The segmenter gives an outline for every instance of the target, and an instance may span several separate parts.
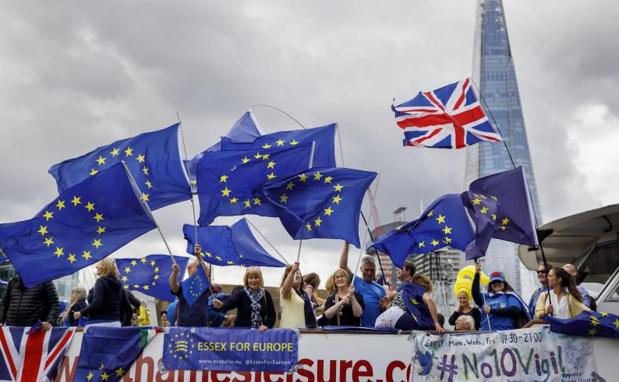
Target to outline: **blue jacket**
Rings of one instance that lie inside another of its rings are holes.
[[[479,306],[482,313],[481,325],[480,329],[483,331],[509,330],[518,328],[517,323],[518,317],[522,316],[525,321],[530,318],[527,307],[517,294],[513,292],[502,292],[496,293],[492,292],[488,293],[484,292],[480,292],[479,278],[479,274],[476,274],[472,286],[472,292],[475,303]],[[488,315],[483,308],[484,304],[490,306],[491,310]]]
[[[548,288],[545,287],[541,287],[534,291],[534,292],[532,296],[528,305],[528,310],[531,317],[535,317],[535,310],[538,299],[542,292]]]

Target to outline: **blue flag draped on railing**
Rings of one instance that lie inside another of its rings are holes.
[[[318,168],[329,168],[336,167],[334,145],[335,133],[337,126],[336,124],[330,124],[325,126],[300,130],[284,131],[263,135],[250,142],[240,141],[232,137],[223,137],[221,141],[221,150],[225,151],[234,150],[243,150],[260,149],[267,150],[273,148],[293,147],[297,145],[310,144],[314,143],[314,150],[313,167]]]
[[[205,272],[204,271],[203,266],[199,265],[197,268],[196,272],[181,283],[183,297],[191,307],[200,297],[204,293],[208,290],[210,286],[210,282]]]
[[[119,163],[68,189],[44,208],[32,219],[14,223],[0,224],[0,246],[9,258],[27,287],[73,273],[104,258],[129,242],[156,227],[137,196],[129,180],[123,165]]]
[[[544,320],[550,324],[550,330],[556,332],[571,335],[582,336],[619,338],[619,316],[603,312],[584,311],[570,319],[561,319],[550,316],[545,316]]]
[[[112,382],[122,380],[124,375],[139,356],[156,333],[153,329],[134,327],[115,328],[111,327],[98,327],[94,326],[88,328],[83,336],[77,367],[73,381],[105,381]]]
[[[264,216],[277,216],[272,206],[268,204],[261,191],[264,185],[306,170],[311,167],[312,145],[307,144],[282,147],[272,147],[265,149],[251,149],[239,151],[223,151],[206,153],[199,162],[197,172],[198,195],[200,203],[200,216],[198,222],[201,226],[208,225],[218,216],[232,216],[246,214],[254,214]]]
[[[237,142],[252,142],[261,135],[261,132],[257,122],[254,117],[250,109],[242,115],[235,123],[225,136]],[[199,160],[203,157],[206,152],[221,151],[221,142],[217,142],[217,143],[195,156],[190,160],[185,162],[188,175],[192,181],[196,181],[196,171]]]
[[[526,245],[537,246],[538,242],[525,175],[522,166],[511,170],[477,179],[469,185],[469,191],[462,194],[462,198],[477,226],[475,240],[466,250],[466,258],[470,259],[479,257],[484,255],[491,238],[495,238]]]
[[[424,212],[421,217],[391,231],[379,238],[370,246],[389,255],[395,265],[401,268],[409,254],[419,254],[431,252],[447,246],[462,250],[473,240],[473,231],[460,196],[455,194],[449,194],[441,197],[432,203]]]
[[[131,138],[120,140],[108,145],[100,147],[86,154],[76,158],[67,160],[52,166],[48,171],[57,181],[58,189],[60,193],[119,162],[124,161],[135,179],[143,200],[147,202],[152,210],[192,198],[188,179],[179,153],[179,123],[164,129],[141,134]]]
[[[360,242],[358,232],[360,210],[364,195],[377,173],[345,168],[332,168],[321,170],[315,170],[303,173],[266,186],[264,191],[266,196],[276,208],[279,218],[287,232],[295,239],[328,238],[335,238],[345,240],[359,248]]]
[[[120,274],[120,279],[125,289],[136,291],[163,300],[170,301],[174,301],[176,297],[171,292],[169,282],[169,278],[171,274],[173,261],[170,255],[150,255],[139,258],[122,258],[116,259],[116,264]],[[180,270],[179,277],[182,281],[189,257],[177,256],[175,258]]]
[[[287,265],[273,257],[260,245],[251,232],[245,218],[243,218],[231,226],[219,226],[197,227],[198,241],[202,249],[205,261],[211,264],[222,266],[234,265],[241,266],[247,266],[284,267]],[[187,252],[192,253],[196,243],[195,236],[195,226],[186,224],[183,227],[184,236],[187,241]]]

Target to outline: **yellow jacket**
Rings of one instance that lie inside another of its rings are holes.
[[[584,311],[590,311],[590,309],[581,302],[571,295],[572,294],[567,293],[568,304],[570,319]],[[547,296],[549,292],[542,292],[539,297],[536,305],[535,312],[535,319],[541,319],[545,314],[546,308],[549,304]]]

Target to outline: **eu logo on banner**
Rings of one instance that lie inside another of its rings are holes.
[[[139,258],[124,258],[115,260],[120,275],[120,279],[125,289],[136,291],[163,300],[170,301],[174,301],[176,297],[170,291],[169,279],[173,262],[170,255],[149,255]],[[182,281],[189,258],[181,256],[175,256],[175,258],[180,270],[179,277]]]
[[[66,190],[30,220],[14,223],[0,224],[0,246],[17,270],[27,287],[35,286],[41,282],[55,279],[72,273],[104,258],[131,241],[156,227],[150,216],[138,198],[122,164],[119,163]]]
[[[196,328],[172,327],[164,337],[163,358],[163,364],[167,370],[199,370],[288,372],[298,363],[298,332],[290,329],[270,329],[264,332],[248,329]]]

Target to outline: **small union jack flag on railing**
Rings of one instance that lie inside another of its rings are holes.
[[[471,80],[468,78],[462,81],[456,82],[435,90],[426,92],[419,92],[417,96],[410,100],[397,106],[392,105],[397,125],[404,130],[404,146],[419,146],[437,148],[453,148],[457,149],[483,141],[498,142],[502,141],[501,136],[495,131],[479,101],[479,99]]]

